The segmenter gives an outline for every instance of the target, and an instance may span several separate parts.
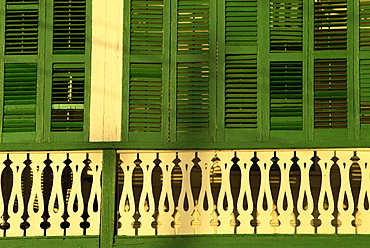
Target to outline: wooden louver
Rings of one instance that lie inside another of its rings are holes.
[[[83,54],[85,51],[86,20],[86,0],[54,0],[53,43],[53,52],[56,54]]]
[[[347,96],[347,63],[346,59],[316,59],[314,64],[315,68],[314,85],[314,109],[315,115],[314,128],[347,128],[347,108],[348,103]]]
[[[83,63],[66,64],[56,63],[53,66],[52,91],[51,121],[51,131],[83,131],[84,111],[84,97],[85,71]]]
[[[32,0],[26,2],[22,0],[6,0],[6,7],[5,38],[5,54],[16,55],[37,54],[38,50],[38,8],[39,8],[37,0]]]
[[[370,125],[370,59],[365,59],[360,61],[360,120],[361,128],[368,126],[369,123]]]
[[[321,0],[319,1],[315,1],[314,24],[315,26],[314,32],[315,50],[347,50],[347,0]]]
[[[162,111],[162,68],[161,64],[146,64],[135,63],[131,64],[130,73],[129,103],[130,107],[129,118],[129,130],[135,132],[160,132],[162,127],[161,115]]]
[[[303,124],[303,111],[302,72],[302,62],[298,61],[292,62],[271,62],[270,65],[270,130],[302,130]]]
[[[255,46],[257,43],[257,0],[246,0],[242,1],[228,0],[225,3],[225,32],[226,46]]]
[[[5,64],[4,91],[3,121],[3,132],[34,132],[36,128],[36,110],[37,88],[37,64]]]
[[[225,74],[225,127],[230,128],[234,128],[238,127],[243,128],[257,128],[257,55],[226,55]]]
[[[360,30],[359,31],[360,46],[360,50],[365,51],[369,51],[370,49],[370,0],[361,0],[359,8],[360,6],[359,26]]]
[[[282,1],[270,1],[270,50],[273,52],[300,51],[302,51],[303,33],[303,4],[302,0],[291,0],[289,1],[286,0]]]

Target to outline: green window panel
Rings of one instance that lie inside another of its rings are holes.
[[[86,21],[89,7],[84,0],[56,0],[52,1],[36,0],[7,0],[0,4],[0,9],[6,15],[1,17],[3,21],[0,27],[1,34],[0,38],[5,41],[0,53],[0,82],[3,88],[0,102],[2,111],[1,128],[2,126],[1,138],[3,143],[57,141],[80,141],[87,140],[86,111],[88,95],[86,91],[87,80],[86,76],[89,60],[89,55],[86,43],[89,30]]]
[[[360,61],[360,120],[361,128],[369,128],[370,120],[370,60],[366,59],[364,59]]]

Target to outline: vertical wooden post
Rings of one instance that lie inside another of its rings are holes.
[[[101,214],[100,237],[100,247],[108,248],[113,246],[113,241],[115,231],[116,215],[116,211],[115,207],[116,205],[115,201],[116,181],[116,175],[117,155],[116,150],[111,149],[109,150],[104,150],[103,153],[102,181],[102,199]]]

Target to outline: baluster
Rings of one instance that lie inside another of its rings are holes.
[[[296,228],[291,225],[291,221],[293,220],[294,214],[293,212],[294,208],[294,204],[292,195],[292,191],[290,185],[290,180],[289,176],[290,172],[290,169],[292,165],[292,160],[291,160],[294,156],[293,152],[279,152],[277,156],[279,159],[278,163],[280,168],[281,180],[278,196],[277,205],[277,210],[279,214],[278,218],[281,224],[276,228],[277,233],[294,233]],[[285,209],[284,204],[285,198],[287,205]]]
[[[234,207],[232,195],[231,191],[230,174],[230,170],[233,164],[231,160],[235,154],[232,152],[218,152],[217,155],[220,160],[215,162],[215,163],[220,165],[222,176],[221,186],[217,203],[217,209],[219,214],[218,219],[221,222],[217,229],[217,234],[227,234],[234,233],[234,227],[230,225],[233,218],[231,217]],[[224,206],[224,202],[226,202],[227,206]]]
[[[102,161],[102,152],[98,153],[89,153],[88,157],[90,161],[89,167],[91,168],[92,180],[93,178],[88,204],[87,212],[89,216],[87,220],[90,224],[89,228],[87,228],[86,233],[88,235],[98,235],[100,226],[100,216],[101,208],[100,210],[101,202],[101,183]],[[97,208],[95,212],[94,209],[95,201]]]
[[[333,219],[334,206],[334,202],[333,195],[330,182],[330,171],[333,164],[332,157],[333,159],[333,151],[317,151],[317,155],[320,159],[319,164],[322,174],[322,180],[320,192],[319,196],[318,205],[319,217],[321,221],[321,225],[317,229],[319,233],[335,233],[335,227],[330,223]],[[328,205],[324,205],[325,196],[326,197]]]
[[[153,216],[155,212],[155,205],[153,192],[152,187],[152,172],[155,166],[154,160],[156,159],[156,153],[146,153],[144,152],[139,154],[139,158],[141,161],[140,166],[143,172],[143,187],[140,198],[139,203],[139,212],[140,216],[139,221],[141,222],[141,226],[139,230],[139,235],[155,235],[155,230],[152,226],[152,222],[155,220]]]
[[[194,153],[179,153],[178,157],[181,161],[179,165],[181,169],[183,178],[181,190],[178,202],[178,215],[180,215],[177,219],[181,222],[181,226],[178,227],[177,234],[194,234],[194,229],[191,224],[193,220],[192,215],[194,211],[194,201],[191,188],[190,174],[194,164],[193,164],[192,160],[194,159]]]
[[[261,180],[258,198],[257,203],[257,216],[258,214],[257,220],[259,221],[259,225],[257,228],[257,233],[263,233],[267,234],[270,233],[274,233],[274,229],[270,223],[272,219],[272,213],[274,210],[274,204],[271,191],[269,177],[270,170],[272,163],[271,159],[274,155],[273,152],[257,152],[257,156],[259,159],[259,165],[261,173]],[[264,201],[267,206],[264,206]]]
[[[133,191],[133,186],[132,182],[133,172],[136,166],[134,162],[137,157],[137,153],[132,153],[128,154],[120,154],[120,158],[122,162],[120,165],[123,171],[124,175],[124,183],[119,205],[119,211],[120,217],[118,221],[121,223],[121,227],[118,230],[118,235],[135,235],[135,230],[132,226],[135,220],[133,216],[134,216],[135,212],[135,203]]]
[[[368,151],[366,152],[357,152],[357,156],[361,159],[358,163],[361,169],[361,184],[359,196],[358,205],[359,218],[362,224],[357,227],[357,233],[360,234],[370,234],[370,208],[365,209],[365,203],[368,207],[370,204],[370,161],[368,162],[366,154],[368,153]]]
[[[162,161],[160,165],[162,172],[162,188],[158,208],[159,215],[158,216],[158,222],[161,224],[158,228],[158,234],[165,235],[174,234],[174,229],[171,225],[172,221],[174,220],[173,216],[172,216],[175,210],[174,207],[174,201],[172,192],[171,179],[171,174],[174,167],[175,166],[173,162],[174,158],[174,153],[160,153],[160,160]],[[166,201],[169,204],[166,207]]]
[[[338,206],[337,204],[338,212],[338,220],[342,223],[339,227],[337,232],[342,234],[347,233],[352,234],[350,233],[355,233],[355,227],[351,225],[354,218],[352,214],[354,211],[354,201],[351,188],[350,181],[350,170],[352,163],[351,158],[353,155],[353,151],[341,151],[336,153],[336,156],[340,159],[337,163],[340,170],[341,179],[340,188],[338,199]],[[345,196],[347,199],[347,206],[345,206]]]
[[[200,222],[200,226],[197,227],[195,233],[202,234],[214,234],[214,228],[210,225],[213,218],[212,214],[214,210],[214,202],[212,194],[210,178],[210,172],[213,165],[212,159],[214,158],[214,152],[202,152],[198,154],[198,155],[201,160],[199,163],[201,170],[201,176],[202,180],[200,194],[199,192],[198,207],[198,211],[199,215],[197,218]],[[207,204],[207,208],[205,208],[205,200]]]
[[[4,202],[2,189],[1,184],[2,186],[2,175],[3,171],[6,167],[3,162],[7,160],[7,154],[2,153],[1,155],[0,153],[0,223],[4,223],[5,221],[3,217],[4,217],[4,212],[5,208],[4,207],[5,203]],[[4,235],[4,230],[2,229],[0,229],[0,236],[3,237]]]
[[[297,204],[298,218],[301,224],[297,228],[297,233],[302,234],[312,234],[315,232],[315,228],[310,224],[313,218],[312,214],[314,209],[314,204],[310,184],[310,169],[312,162],[311,160],[312,156],[312,151],[297,151],[296,155],[299,159],[298,164],[300,169],[301,179],[298,199]]]
[[[23,223],[22,215],[24,214],[24,200],[22,194],[22,173],[25,167],[24,161],[26,160],[25,154],[12,154],[8,156],[12,162],[10,166],[13,173],[13,184],[9,201],[8,210],[9,219],[6,221],[10,224],[10,228],[6,232],[6,236],[24,236],[24,231],[20,228],[20,224]]]
[[[49,154],[49,158],[52,162],[50,166],[52,170],[53,181],[48,208],[49,217],[48,222],[50,223],[50,227],[46,231],[46,236],[60,236],[64,235],[64,229],[62,229],[60,225],[64,221],[62,217],[64,213],[65,209],[65,204],[63,196],[62,185],[62,175],[63,171],[66,166],[64,162],[67,158],[65,153],[61,154],[55,153]]]
[[[239,219],[240,224],[237,228],[237,234],[250,234],[254,233],[254,227],[250,224],[253,219],[252,213],[254,208],[253,204],[252,193],[250,182],[250,169],[253,164],[251,160],[254,156],[254,152],[237,152],[237,156],[240,160],[238,162],[241,174],[241,179],[240,190],[237,203],[237,210],[239,214],[238,221]],[[246,210],[244,207],[244,203],[246,201],[247,206]]]
[[[32,171],[33,176],[31,192],[30,197],[28,204],[28,213],[29,217],[27,221],[30,225],[26,232],[27,232],[27,236],[44,236],[44,229],[42,229],[40,225],[43,221],[42,216],[44,212],[44,202],[42,190],[42,174],[45,167],[44,161],[47,159],[46,154],[31,154],[30,157],[31,162],[30,166]],[[36,210],[34,206],[37,202],[38,207]]]
[[[83,235],[83,229],[79,226],[83,220],[82,216],[84,209],[84,203],[82,195],[81,182],[81,178],[82,172],[85,166],[83,162],[86,158],[86,153],[69,153],[69,158],[72,162],[69,165],[72,171],[73,178],[72,182],[72,186],[69,199],[67,205],[67,210],[69,216],[67,220],[70,225],[66,231],[66,235]]]

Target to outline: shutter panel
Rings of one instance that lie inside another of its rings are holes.
[[[257,55],[228,55],[226,56],[225,73],[225,127],[228,128],[257,128]]]
[[[162,64],[158,63],[154,64],[132,63],[130,70],[130,97],[129,102],[130,106],[129,119],[129,130],[135,132],[160,132],[162,129],[161,117],[162,119]]]
[[[315,1],[314,22],[315,27],[314,32],[315,50],[347,50],[347,0],[321,0],[319,1]]]
[[[303,4],[302,0],[287,0],[283,1],[270,1],[270,52],[277,52],[302,51],[303,33]]]
[[[7,0],[6,3],[7,4],[6,8],[5,39],[5,54],[10,55],[16,55],[37,54],[38,50],[38,0],[23,1],[25,0]]]
[[[181,140],[190,138],[188,132],[194,132],[194,138],[206,140],[211,138],[210,132],[211,128],[211,117],[215,122],[215,117],[211,115],[211,100],[213,89],[211,89],[211,80],[215,80],[215,68],[216,64],[215,57],[216,52],[215,47],[211,40],[215,35],[212,30],[211,12],[215,6],[210,0],[202,1],[197,1],[177,0],[177,31],[173,27],[172,31],[177,33],[177,47],[176,68],[172,68],[177,70],[176,77],[177,82],[176,89],[176,125],[177,137]],[[199,136],[196,132],[203,132],[206,136]]]
[[[62,131],[66,132],[77,131],[83,131],[84,109],[84,95],[85,75],[84,64],[82,63],[69,64],[55,63],[53,65],[52,94],[51,131]]]
[[[5,64],[4,82],[3,121],[3,133],[14,132],[34,132],[36,129],[36,109],[37,87],[37,64]]]
[[[346,59],[315,59],[314,92],[314,101],[315,105],[314,107],[315,117],[314,126],[316,129],[321,128],[329,129],[340,128],[347,128],[347,108],[348,103],[347,96],[347,63]]]
[[[54,0],[54,11],[53,34],[53,52],[56,54],[83,54],[85,51],[86,17],[86,1],[82,0]]]
[[[359,25],[360,31],[359,29],[360,35],[360,51],[369,51],[370,49],[370,16],[369,18],[370,12],[370,1],[368,0],[363,0],[361,1],[360,2],[360,8]]]
[[[129,100],[128,106],[129,110],[128,127],[130,134],[129,138],[132,140],[148,140],[149,136],[157,140],[161,137],[151,135],[159,135],[164,132],[163,123],[165,113],[164,108],[164,101],[169,101],[168,96],[164,94],[164,82],[168,82],[168,62],[169,58],[164,56],[168,51],[164,51],[170,47],[164,48],[164,36],[169,37],[169,33],[165,33],[164,26],[164,19],[166,14],[169,19],[169,13],[165,14],[164,11],[165,6],[163,0],[151,0],[145,1],[134,0],[126,2],[125,15],[129,16],[130,29],[125,38],[126,44],[130,44],[128,52],[129,53],[128,60],[125,65],[129,83],[129,92],[128,96]]]
[[[294,61],[288,62],[271,62],[270,65],[270,130],[302,130],[303,124],[303,118],[302,79],[302,62]]]
[[[257,42],[257,0],[242,0],[238,1],[232,0],[225,0],[225,30],[226,46],[256,46]]]
[[[360,120],[361,128],[368,128],[370,123],[370,60],[368,59],[364,59],[360,61]]]

